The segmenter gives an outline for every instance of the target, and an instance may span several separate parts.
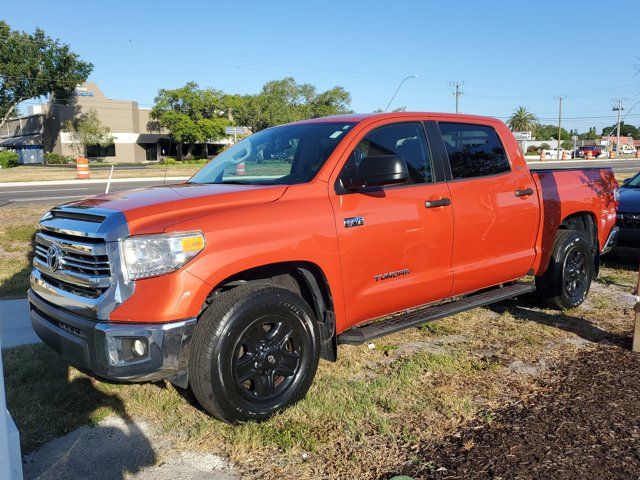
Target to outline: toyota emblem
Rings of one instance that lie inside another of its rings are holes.
[[[59,267],[60,262],[61,252],[60,248],[55,244],[51,244],[47,251],[47,265],[52,271],[56,271]]]

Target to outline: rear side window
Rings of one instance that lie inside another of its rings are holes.
[[[363,158],[370,156],[395,154],[401,156],[407,164],[409,176],[409,183],[419,183],[432,182],[432,172],[429,153],[422,125],[418,123],[408,122],[388,125],[375,129],[368,133],[352,152],[348,165],[356,167]]]
[[[503,146],[496,132],[492,127],[481,125],[440,122],[439,126],[448,156],[451,168],[453,180],[494,175],[510,171],[510,165]]]

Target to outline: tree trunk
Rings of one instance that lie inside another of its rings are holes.
[[[187,158],[189,159],[192,157],[193,153],[194,143],[190,142],[188,145],[187,150]]]
[[[182,160],[182,143],[178,143],[176,146],[176,154],[177,160]]]
[[[0,128],[2,128],[5,124],[9,118],[11,114],[14,110],[17,105],[18,105],[19,101],[14,103],[13,103],[10,108],[9,108],[0,122]]]

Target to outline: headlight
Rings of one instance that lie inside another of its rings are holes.
[[[161,275],[172,272],[180,268],[204,249],[205,243],[203,234],[198,232],[184,232],[186,233],[162,234],[130,237],[124,240],[122,244],[123,259],[128,278],[132,280]]]

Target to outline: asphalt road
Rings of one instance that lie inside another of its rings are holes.
[[[18,185],[0,186],[0,206],[8,203],[29,202],[64,202],[104,193],[106,185],[106,180],[94,183],[84,183],[80,181],[69,183],[63,183],[37,184],[31,185],[22,183]],[[634,173],[640,171],[640,159],[619,160],[597,159],[591,160],[528,162],[532,169],[549,169],[604,167],[612,167],[617,173]],[[156,179],[143,179],[132,181],[111,183],[110,191],[114,192],[139,188],[162,184],[164,181]],[[175,183],[178,181],[168,178],[166,183]]]
[[[61,203],[104,193],[107,181],[96,183],[83,183],[80,181],[73,183],[50,184],[46,185],[39,184],[35,185],[0,186],[0,206],[8,203],[29,202],[57,202]],[[115,192],[147,187],[162,184],[164,181],[155,179],[149,180],[140,179],[135,181],[125,182],[112,182],[110,186],[110,192]],[[167,180],[166,184],[177,183],[177,180]]]

